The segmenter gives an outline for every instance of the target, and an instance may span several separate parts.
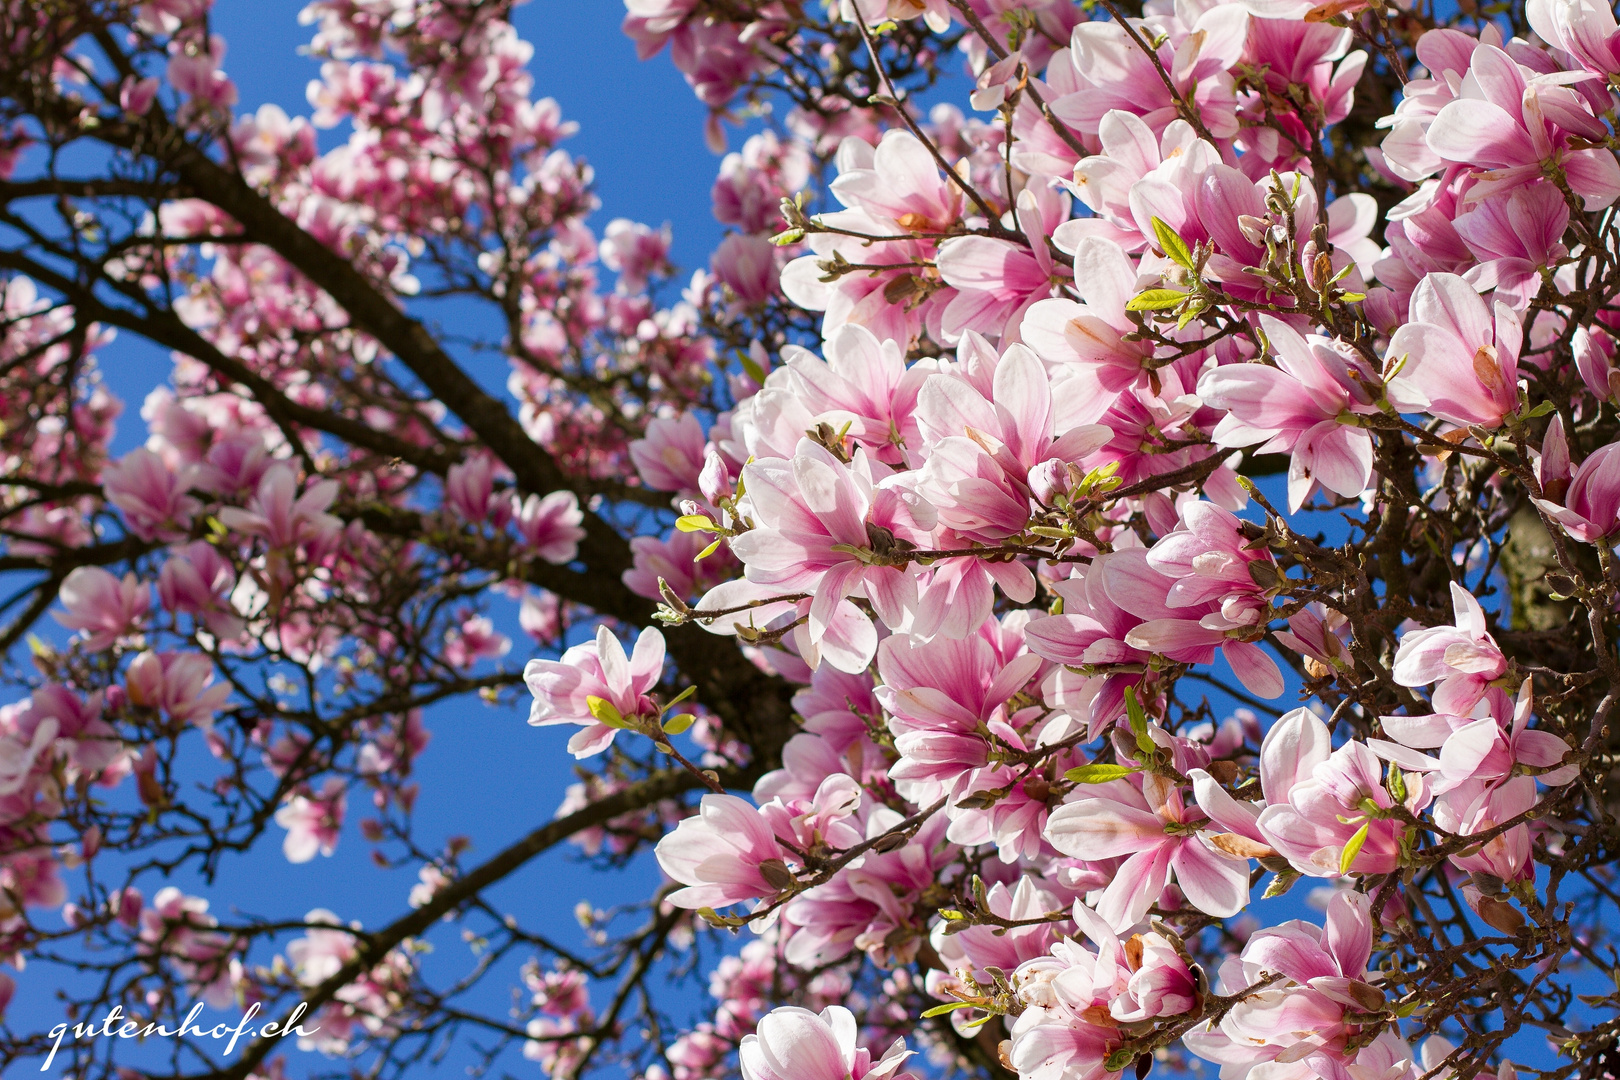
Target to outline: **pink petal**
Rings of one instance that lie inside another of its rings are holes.
[[[1239,680],[1251,693],[1264,698],[1273,698],[1281,696],[1285,688],[1282,674],[1275,661],[1255,643],[1230,641],[1221,650]]]
[[[1091,797],[1062,805],[1050,815],[1045,831],[1046,838],[1062,853],[1083,859],[1097,860],[1133,854],[1165,845],[1167,841],[1163,821],[1146,809],[1137,809],[1106,798]]]
[[[1289,793],[1297,784],[1309,778],[1316,766],[1327,759],[1331,752],[1331,737],[1326,725],[1307,709],[1294,710],[1280,718],[1267,733],[1262,744],[1260,766],[1262,789],[1267,803],[1272,806],[1287,802]]]
[[[1208,847],[1198,838],[1187,838],[1180,844],[1171,862],[1176,881],[1189,902],[1200,911],[1223,918],[1235,915],[1245,907],[1249,898],[1249,860],[1229,858]]]

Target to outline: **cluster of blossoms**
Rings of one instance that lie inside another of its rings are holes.
[[[1537,0],[1487,18],[1369,0],[836,0],[628,0],[625,28],[643,59],[668,49],[728,149],[727,122],[785,111],[720,159],[711,201],[725,238],[672,304],[671,231],[617,218],[595,230],[590,168],[558,147],[575,129],[535,86],[506,5],[427,0],[315,0],[309,118],[268,106],[242,115],[205,0],[157,0],[115,17],[90,4],[0,14],[8,40],[36,42],[0,68],[2,198],[16,205],[0,324],[0,572],[28,579],[0,610],[4,650],[54,615],[0,720],[0,959],[16,970],[37,957],[108,974],[96,1000],[153,1018],[188,1002],[311,1008],[299,1048],[397,1073],[461,1031],[489,1034],[557,1080],[615,1066],[648,1080],[910,1080],[939,1071],[1069,1080],[1213,1067],[1224,1080],[1439,1080],[1528,1066],[1555,1080],[1610,1076],[1620,1043],[1612,981],[1620,571],[1619,27],[1586,0]],[[423,840],[413,818],[428,707],[471,695],[565,729],[577,774],[552,820],[473,867],[471,837]],[[361,808],[377,861],[416,870],[400,919],[369,930],[322,909],[276,921],[151,879],[184,866],[212,875],[265,834],[315,873]],[[603,867],[655,861],[665,881],[644,903],[578,911],[588,951],[524,924],[493,886],[564,840]],[[143,403],[144,446],[112,454],[118,406],[94,372],[107,324],[173,350],[173,376]],[[424,321],[445,296],[486,305],[510,368],[504,400],[466,372]],[[697,970],[712,955],[705,1017],[674,1021],[648,980]],[[461,996],[525,954],[509,1012],[479,1017]],[[912,105],[954,54],[974,79],[967,107]],[[419,961],[444,921],[475,954],[456,980]],[[85,141],[120,164],[100,181],[56,171]],[[237,1074],[280,1078],[277,1044],[257,1041]],[[60,953],[43,911],[57,911],[91,959]]]
[[[880,970],[920,963],[964,1038],[988,1021],[1006,1026],[1000,1064],[1032,1078],[1112,1075],[1174,1041],[1237,1076],[1270,1061],[1333,1077],[1424,1073],[1399,1021],[1421,997],[1370,965],[1376,928],[1411,925],[1404,880],[1419,867],[1455,884],[1474,919],[1511,937],[1540,920],[1535,853],[1567,844],[1543,803],[1580,776],[1580,728],[1538,718],[1536,682],[1497,645],[1474,595],[1483,549],[1457,545],[1448,559],[1454,623],[1404,628],[1374,644],[1345,624],[1353,585],[1325,586],[1344,556],[1296,532],[1289,518],[1316,504],[1389,514],[1416,447],[1432,482],[1465,455],[1523,483],[1547,526],[1607,556],[1620,486],[1605,438],[1613,348],[1605,323],[1570,329],[1607,258],[1570,221],[1620,199],[1620,169],[1607,145],[1615,59],[1589,41],[1614,27],[1597,9],[1531,5],[1534,39],[1439,28],[1422,35],[1387,137],[1365,155],[1394,209],[1346,186],[1317,149],[1354,108],[1371,24],[1333,25],[1303,4],[1147,4],[1141,18],[1088,21],[1066,6],[1056,49],[1050,27],[985,35],[979,5],[847,4],[868,45],[913,17],[938,30],[965,16],[974,34],[975,105],[1002,123],[969,125],[952,115],[837,138],[828,193],[842,208],[813,216],[787,199],[780,290],[789,305],[821,314],[819,347],[780,343],[733,385],[736,401],[704,426],[691,416],[653,426],[631,452],[647,487],[672,492],[681,519],[663,543],[638,542],[637,576],[662,584],[664,622],[734,636],[758,664],[804,685],[792,704],[803,725],[748,799],[715,792],[656,847],[675,905],[768,933],[783,970],[817,971],[861,954]],[[1255,700],[1290,690],[1269,639],[1328,707],[1294,708],[1270,724],[1178,725],[1176,686],[1218,657]],[[1247,930],[1214,981],[1200,930],[1246,912],[1260,870],[1274,871],[1273,896],[1304,875],[1334,883],[1326,921]],[[691,4],[632,4],[626,28],[647,49],[672,33],[770,40],[769,22],[728,26]],[[553,680],[531,674],[536,716],[587,725],[569,747],[592,750],[613,734]],[[694,533],[720,537],[741,571],[709,589],[677,563]],[[804,1038],[793,1006],[738,1044],[744,1075],[766,1075],[751,1055]],[[1329,686],[1370,663],[1400,694],[1387,714]],[[744,220],[732,174],[779,144],[761,135],[725,164],[715,203],[723,221]],[[588,687],[623,652],[607,637],[564,658],[571,686]],[[1252,502],[1251,462],[1285,455],[1286,512]],[[594,692],[618,702],[659,677],[635,665]],[[677,48],[676,61],[711,105],[713,85]],[[1586,433],[1584,459],[1572,461],[1569,424]],[[1573,405],[1555,398],[1578,375]]]

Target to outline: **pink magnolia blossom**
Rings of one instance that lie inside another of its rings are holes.
[[[1560,524],[1571,537],[1585,543],[1600,543],[1620,529],[1620,443],[1611,443],[1596,450],[1576,469],[1561,499],[1539,498],[1535,503],[1545,513]],[[1556,429],[1550,425],[1548,435],[1543,444],[1543,455],[1549,453],[1549,441],[1563,442],[1561,418],[1555,418]],[[1563,452],[1567,464],[1567,447]]]
[[[1517,311],[1523,311],[1542,289],[1544,271],[1554,268],[1569,252],[1561,241],[1569,222],[1569,209],[1557,187],[1548,181],[1538,181],[1486,199],[1455,218],[1452,225],[1479,263],[1463,276],[1480,292],[1494,290],[1495,299],[1502,300]]]
[[[1191,904],[1203,912],[1223,917],[1237,914],[1248,902],[1249,861],[1225,854],[1199,838],[1195,826],[1205,818],[1194,808],[1188,808],[1177,785],[1157,775],[1143,775],[1140,789],[1126,779],[1077,789],[1077,797],[1052,812],[1045,836],[1062,853],[1090,861],[1126,857],[1097,902],[1096,913],[1118,933],[1143,920],[1172,877]]]
[[[1363,1030],[1356,1014],[1382,1010],[1386,995],[1367,970],[1373,941],[1370,896],[1340,891],[1330,898],[1324,927],[1294,920],[1252,935],[1239,956],[1228,958],[1220,969],[1220,992],[1237,993],[1262,981],[1267,974],[1284,976],[1265,989],[1246,996],[1213,1027],[1186,1035],[1187,1045],[1199,1056],[1233,1070],[1300,1061],[1308,1068],[1297,1076],[1349,1080],[1358,1075],[1345,1067],[1358,1058],[1350,1043]]]
[[[1342,613],[1311,603],[1288,619],[1288,631],[1276,631],[1274,635],[1281,643],[1306,657],[1308,671],[1314,675],[1349,663],[1351,659],[1348,642],[1348,620]]]
[[[184,538],[201,506],[198,500],[186,493],[195,471],[185,468],[178,474],[170,470],[156,453],[141,447],[103,469],[102,481],[108,500],[122,511],[129,530],[141,539],[171,541]]]
[[[887,295],[899,285],[915,291],[916,267],[932,261],[936,246],[932,241],[908,238],[911,233],[942,233],[960,219],[964,200],[960,189],[942,176],[929,150],[911,132],[898,129],[885,132],[877,148],[853,135],[839,144],[836,162],[839,174],[831,186],[832,194],[848,209],[820,216],[824,224],[866,237],[906,237],[873,243],[850,236],[816,233],[806,239],[812,253],[791,261],[782,271],[781,286],[787,298],[805,309],[824,312],[823,335],[851,322],[866,326],[880,339],[909,343],[928,321],[935,327],[954,290],[941,288],[919,304],[893,303]],[[821,263],[838,253],[848,262],[893,269],[843,274],[831,282],[823,282]]]
[[[1551,787],[1570,783],[1580,774],[1578,765],[1561,765],[1571,747],[1554,733],[1527,727],[1533,708],[1531,680],[1525,679],[1515,703],[1507,731],[1492,707],[1506,701],[1505,695],[1493,690],[1476,707],[1474,716],[1456,716],[1439,713],[1422,716],[1391,716],[1379,718],[1384,731],[1393,742],[1369,738],[1368,745],[1380,756],[1410,770],[1431,774],[1431,790],[1438,796],[1471,782],[1499,784],[1510,780],[1519,765],[1538,770],[1537,779]],[[1439,749],[1435,757],[1412,751]]]
[[[643,482],[653,490],[675,492],[697,492],[698,478],[704,465],[706,438],[695,414],[684,413],[674,418],[655,418],[648,422],[644,438],[631,442],[629,451]]]
[[[781,223],[779,201],[804,189],[809,182],[811,161],[806,147],[796,140],[784,140],[769,129],[748,137],[740,151],[726,154],[711,192],[715,220],[733,226],[748,234],[767,232]]]
[[[137,656],[126,671],[126,686],[130,702],[137,706],[160,711],[176,724],[193,724],[205,730],[211,730],[215,714],[229,698],[232,686],[226,682],[214,683],[214,664],[206,655],[194,652],[175,653],[146,651]]]
[[[1610,6],[1593,0],[1526,0],[1525,14],[1531,26],[1544,41],[1566,53],[1589,72],[1606,76],[1620,75],[1620,27]]]
[[[542,497],[533,493],[517,505],[513,516],[521,542],[540,558],[553,564],[560,565],[573,561],[578,551],[578,543],[587,535],[582,525],[585,518],[573,491],[557,491]]]
[[[234,999],[236,988],[243,975],[241,961],[235,956],[232,940],[217,929],[218,920],[207,913],[209,905],[205,899],[186,895],[172,885],[160,890],[140,915],[142,952],[165,956],[186,982],[190,992],[217,1009],[227,1009]]]
[[[335,543],[344,525],[340,518],[325,512],[339,494],[338,481],[322,480],[310,485],[299,495],[297,478],[290,466],[278,462],[266,471],[246,509],[226,507],[218,512],[219,520],[228,528],[245,534],[264,538],[270,548],[278,550],[308,545],[313,553],[323,552]]]
[[[216,439],[209,448],[205,460],[196,466],[195,487],[232,498],[254,491],[265,472],[275,462],[260,432],[247,431]]]
[[[821,967],[859,950],[881,968],[913,962],[926,931],[926,920],[919,917],[917,906],[926,891],[936,885],[943,870],[958,857],[960,849],[947,841],[944,817],[937,815],[926,822],[906,844],[892,852],[869,852],[855,865],[827,882],[793,899],[783,911],[782,925],[789,935],[783,958],[804,970]],[[904,819],[897,811],[881,806],[873,808],[866,818],[866,837],[871,840],[900,825]]]
[[[214,546],[204,541],[196,541],[171,553],[159,573],[158,596],[164,608],[173,613],[187,613],[198,619],[213,633],[226,640],[238,640],[245,629],[245,622],[236,612],[230,599],[237,582],[235,569]]]
[[[1025,630],[1030,651],[1052,662],[1097,671],[1099,680],[1086,705],[1089,734],[1094,737],[1125,713],[1125,689],[1142,683],[1140,671],[1151,659],[1150,651],[1130,645],[1126,638],[1145,621],[1122,606],[1113,595],[1113,588],[1122,588],[1129,580],[1128,575],[1110,575],[1109,568],[1117,561],[1141,562],[1147,571],[1145,552],[1126,550],[1099,556],[1088,567],[1076,570],[1071,578],[1049,586],[1063,601],[1063,614],[1032,619]],[[1138,670],[1110,672],[1115,665]]]
[[[1011,973],[1025,962],[1046,956],[1050,947],[1060,939],[1058,923],[1032,922],[995,933],[996,927],[978,923],[956,933],[946,933],[950,923],[942,920],[934,928],[930,941],[949,971],[965,970],[984,982],[989,980],[988,968],[995,967]],[[1061,907],[1057,896],[1040,887],[1033,875],[1021,875],[1013,889],[998,881],[986,893],[990,913],[1010,921],[1036,920]]]
[[[28,787],[35,774],[50,763],[60,724],[54,717],[34,715],[34,710],[26,706],[12,705],[0,709],[0,798],[12,796]]]
[[[1620,402],[1620,365],[1616,365],[1616,343],[1612,334],[1600,327],[1577,326],[1572,337],[1572,347],[1578,372],[1586,386],[1599,401]]]
[[[1026,963],[1015,973],[1014,983],[1024,1007],[1010,1030],[1009,1058],[1019,1075],[1058,1080],[1112,1080],[1122,1073],[1106,1069],[1106,1060],[1124,1041],[1117,1024],[1102,1019],[1118,992],[1125,968],[1123,957],[1105,945],[1095,954],[1071,938],[1053,945],[1050,956]]]
[[[1053,241],[1064,251],[1077,255],[1079,245],[1087,235],[1110,240],[1130,252],[1141,251],[1153,234],[1150,220],[1140,220],[1131,200],[1138,182],[1149,179],[1172,190],[1192,190],[1201,174],[1220,159],[1217,150],[1199,137],[1185,119],[1173,119],[1158,136],[1137,114],[1116,108],[1104,114],[1097,127],[1103,153],[1082,158],[1073,168],[1073,182],[1066,185],[1097,217],[1089,219],[1076,219],[1057,227]],[[1146,201],[1138,197],[1136,206],[1145,207]]]
[[[326,909],[318,908],[306,913],[303,922],[308,925],[304,936],[288,943],[287,958],[298,982],[305,986],[317,986],[337,974],[357,952],[355,944],[356,936],[349,927],[345,927],[334,913]],[[355,923],[352,930],[358,930],[360,924]]]
[[[841,431],[885,464],[898,465],[916,459],[924,441],[919,432],[916,414],[919,392],[929,374],[926,365],[907,368],[901,344],[891,340],[880,341],[868,328],[857,324],[849,324],[827,333],[823,359],[798,346],[784,346],[781,355],[784,367],[767,379],[767,385],[784,385],[819,420]]]
[[[570,740],[567,748],[577,759],[603,752],[613,741],[620,727],[659,715],[658,707],[647,695],[661,678],[665,655],[665,642],[659,631],[651,627],[641,630],[632,654],[628,659],[620,642],[607,626],[601,625],[593,641],[570,647],[558,661],[534,659],[525,666],[524,679],[534,698],[528,723],[537,726],[571,723],[582,727]],[[590,698],[597,698],[618,715],[617,727],[597,716],[604,706],[593,706]]]
[[[339,838],[347,806],[347,790],[345,782],[340,777],[328,777],[318,793],[306,791],[292,795],[275,813],[275,822],[288,831],[282,847],[288,862],[296,864],[310,861],[317,854],[332,856]]]
[[[771,798],[760,806],[760,812],[768,821],[774,835],[802,850],[843,850],[857,845],[865,837],[855,816],[864,802],[864,792],[858,780],[841,773],[831,773],[822,778],[813,791],[807,795]],[[755,798],[760,797],[756,786]]]
[[[933,511],[859,448],[848,465],[836,458],[824,447],[806,438],[799,441],[793,460],[765,459],[744,467],[748,512],[757,526],[731,541],[732,551],[744,565],[747,581],[785,592],[809,592],[807,638],[833,666],[850,671],[864,670],[876,647],[875,633],[862,615],[868,629],[852,640],[843,636],[845,622],[835,621],[854,595],[867,598],[885,624],[897,628],[916,603],[916,574],[908,566],[893,564],[908,548],[927,544]]]
[[[609,222],[598,250],[604,265],[618,273],[616,288],[621,292],[636,293],[646,290],[650,278],[669,272],[668,255],[673,236],[668,225],[657,231],[646,225],[619,218]]]
[[[938,634],[954,638],[968,637],[991,617],[996,600],[995,591],[998,587],[1006,598],[1016,603],[1026,603],[1034,597],[1036,584],[1033,574],[1022,562],[991,562],[968,556],[939,560],[920,583],[916,613],[909,626],[913,636],[926,639]],[[970,541],[950,529],[936,530],[935,540],[941,547],[956,548],[970,546]],[[1044,466],[1037,466],[1030,474],[1034,477]]]
[[[94,652],[104,651],[121,639],[138,634],[150,608],[150,590],[132,573],[127,573],[121,580],[100,567],[85,566],[74,569],[63,581],[58,595],[66,612],[53,615],[57,622],[70,629],[84,631],[85,648]]]
[[[1091,235],[1080,240],[1073,252],[1076,291],[1083,297],[1083,303],[1061,298],[1042,300],[1031,306],[1023,321],[1022,338],[1046,361],[1075,363],[1081,366],[1103,391],[1116,392],[1146,381],[1147,363],[1156,351],[1151,341],[1124,339],[1138,329],[1127,314],[1126,304],[1136,295],[1137,270],[1123,249],[1111,240]]]
[[[1243,53],[1249,15],[1240,4],[1214,6],[1200,13],[1190,27],[1175,19],[1142,20],[1138,31],[1157,43],[1157,64],[1138,47],[1121,25],[1112,21],[1084,22],[1074,28],[1068,60],[1073,66],[1078,88],[1051,101],[1051,110],[1058,119],[1083,133],[1095,133],[1104,114],[1116,108],[1140,116],[1152,131],[1161,131],[1179,116],[1177,101],[1159,72],[1169,72],[1177,94],[1192,100],[1206,128],[1217,138],[1230,138],[1238,132],[1230,69]]]
[[[1430,698],[1438,711],[1456,715],[1467,715],[1484,695],[1489,684],[1507,672],[1507,661],[1486,627],[1484,611],[1476,598],[1458,583],[1452,582],[1450,587],[1454,610],[1454,625],[1410,631],[1402,638],[1397,650],[1392,673],[1396,682],[1403,686],[1420,687],[1437,684]]]
[[[1069,197],[1047,188],[1027,188],[1018,195],[1015,218],[1029,246],[993,237],[969,236],[952,238],[942,243],[935,263],[943,280],[959,291],[944,310],[941,327],[948,340],[969,329],[999,340],[1004,346],[1021,340],[1021,324],[1033,304],[1053,295],[1071,271],[1055,261],[1047,243],[1054,230],[1069,217]]]
[[[1177,527],[1159,539],[1147,553],[1147,565],[1174,581],[1164,599],[1170,608],[1198,607],[1212,602],[1220,605],[1220,619],[1230,626],[1261,625],[1269,621],[1270,601],[1267,594],[1271,586],[1260,583],[1282,577],[1266,544],[1255,541],[1243,522],[1228,510],[1205,500],[1187,500],[1181,505]]]
[[[1271,95],[1308,102],[1303,111],[1319,112],[1326,124],[1335,124],[1347,116],[1354,99],[1354,90],[1369,57],[1365,51],[1349,52],[1352,36],[1330,24],[1290,18],[1250,18],[1243,61],[1264,74],[1265,85]],[[1278,117],[1278,127],[1259,126],[1253,137],[1256,143],[1251,155],[1268,162],[1286,162],[1290,154],[1281,148],[1287,145],[1283,132],[1297,137],[1306,130],[1298,113]],[[1266,146],[1267,141],[1282,144],[1276,147]],[[1249,166],[1247,154],[1241,163]],[[1251,6],[1251,15],[1259,13]]]
[[[712,536],[704,532],[684,532],[674,528],[667,537],[641,536],[632,538],[630,544],[634,565],[621,575],[626,587],[638,595],[657,601],[663,599],[659,584],[660,578],[679,596],[690,599],[736,574],[737,562],[723,546],[700,561],[696,558],[712,543]]]
[[[989,734],[1022,745],[1008,711],[1008,700],[1028,683],[1041,666],[1041,658],[1029,652],[1009,655],[1005,639],[1000,650],[982,633],[960,640],[938,637],[923,644],[899,635],[886,639],[878,649],[878,670],[882,683],[874,694],[887,712],[900,761],[890,767],[889,775],[902,795],[923,806],[945,795],[956,797],[966,794],[972,771],[989,763]]]
[[[906,1049],[904,1039],[897,1040],[879,1060],[874,1062],[868,1049],[859,1046],[856,1016],[842,1006],[830,1006],[818,1014],[806,1009],[788,1006],[773,1010],[760,1020],[756,1033],[745,1036],[739,1046],[739,1064],[744,1080],[917,1080],[912,1074],[897,1072],[913,1052]]]
[[[685,887],[669,895],[669,902],[681,908],[720,908],[747,900],[776,896],[791,880],[784,850],[778,842],[765,816],[746,800],[732,795],[708,794],[701,799],[698,814],[685,819],[657,843],[655,854],[662,869]]]
[[[1120,1025],[1181,1015],[1195,1007],[1198,991],[1193,974],[1168,940],[1156,932],[1134,935],[1126,943],[1096,914],[1077,902],[1073,914],[1079,928],[1095,947],[1094,951],[1067,937],[1053,945],[1049,955],[1024,962],[1012,975],[1012,984],[1024,1009],[1011,1029],[1010,1059],[1020,1076],[1098,1079],[1120,1075],[1106,1068],[1105,1061],[1126,1039]]]
[[[445,661],[457,668],[470,668],[483,659],[498,659],[511,650],[511,639],[495,631],[492,621],[487,616],[475,615],[467,618],[457,627],[445,631]]]
[[[1345,849],[1359,833],[1363,841],[1347,869],[1366,875],[1393,872],[1399,865],[1403,824],[1384,812],[1396,804],[1382,784],[1382,764],[1366,743],[1350,742],[1333,751],[1327,726],[1307,710],[1298,708],[1276,722],[1262,743],[1261,773],[1267,804],[1255,823],[1266,842],[1303,874],[1316,877],[1339,877],[1344,871]],[[1406,801],[1408,811],[1419,811],[1429,798],[1421,784],[1413,784]]]
[[[1437,827],[1455,835],[1469,836],[1489,831],[1514,819],[1532,809],[1538,802],[1535,777],[1517,776],[1495,784],[1480,780],[1466,783],[1449,791],[1436,801],[1433,817]],[[1461,871],[1486,874],[1511,884],[1533,881],[1535,874],[1529,823],[1521,822],[1480,844],[1476,850],[1468,850],[1449,856],[1449,861]]]
[[[1184,663],[1210,663],[1218,647],[1239,680],[1251,692],[1266,697],[1280,696],[1285,688],[1277,664],[1252,639],[1262,635],[1270,606],[1257,597],[1257,588],[1225,593],[1221,600],[1191,601],[1196,592],[1182,592],[1172,601],[1175,580],[1154,568],[1148,554],[1129,548],[1107,563],[1108,593],[1115,602],[1142,621],[1125,633],[1125,644]],[[1226,538],[1222,545],[1231,553],[1236,547],[1236,529],[1228,525],[1221,529]],[[1211,524],[1207,514],[1200,524]]]
[[[550,1016],[565,1016],[578,1014],[589,1010],[589,980],[583,972],[576,970],[564,970],[544,972],[525,970],[524,982],[533,993],[532,1003]]]
[[[1523,337],[1519,318],[1506,304],[1495,303],[1494,319],[1472,286],[1454,274],[1437,273],[1426,276],[1412,297],[1410,321],[1397,328],[1387,348],[1388,366],[1395,371],[1388,379],[1389,401],[1402,411],[1425,412],[1460,425],[1500,426],[1505,416],[1517,409],[1518,359]]]
[[[167,72],[169,83],[179,92],[191,98],[191,106],[227,108],[237,101],[237,87],[218,69],[226,50],[225,40],[217,34],[208,36],[205,49],[190,47],[178,37],[170,42],[171,57]]]
[[[525,592],[520,605],[519,620],[521,628],[539,644],[547,644],[555,639],[561,628],[559,599],[553,592]]]
[[[654,55],[664,47],[670,37],[688,18],[697,6],[697,0],[626,0],[627,13],[623,23],[623,31],[636,42],[638,55],[643,61]]]
[[[1220,447],[1240,447],[1264,443],[1254,453],[1290,453],[1288,480],[1289,509],[1296,512],[1319,486],[1349,498],[1358,497],[1370,482],[1373,470],[1373,441],[1370,431],[1345,422],[1351,416],[1377,413],[1369,388],[1376,380],[1360,359],[1322,337],[1305,338],[1283,321],[1262,313],[1259,320],[1278,362],[1275,368],[1259,363],[1234,364],[1211,368],[1198,379],[1198,394],[1206,405],[1228,411],[1211,435]],[[1349,376],[1355,370],[1364,376],[1360,383]]]
[[[73,779],[98,779],[105,786],[113,786],[127,774],[127,754],[117,732],[103,717],[103,693],[84,695],[69,687],[53,683],[37,687],[25,701],[6,710],[0,733],[8,736],[5,757],[10,760],[0,769],[0,776],[11,774],[3,786],[25,787],[30,779],[29,768],[66,762],[66,774]],[[56,755],[47,754],[54,737]],[[50,730],[50,736],[42,737],[40,732]]]
[[[1503,50],[1483,43],[1472,53],[1468,79],[1462,82],[1457,99],[1441,108],[1427,131],[1427,146],[1445,162],[1475,167],[1483,174],[1474,191],[1477,196],[1539,179],[1550,166],[1558,168],[1589,211],[1606,207],[1620,196],[1620,165],[1604,149],[1574,148],[1572,139],[1602,142],[1610,136],[1604,124],[1589,111],[1585,98],[1560,83],[1568,81],[1559,75],[1543,76],[1517,63]]]
[[[711,259],[710,268],[719,282],[729,288],[743,307],[754,307],[762,304],[777,293],[780,281],[780,269],[777,258],[777,249],[766,236],[734,234],[727,236],[716,249]]]
[[[987,397],[966,380],[942,374],[931,376],[924,385],[918,408],[923,430],[935,438],[918,490],[933,503],[941,523],[972,539],[995,543],[1023,531],[1031,511],[1031,472],[1047,461],[1067,462],[1081,459],[1100,448],[1112,435],[1106,427],[1094,423],[1060,428],[1054,394],[1045,366],[1029,348],[1014,343],[995,363]]]
[[[119,101],[120,108],[132,116],[144,115],[155,98],[161,82],[155,77],[139,79],[129,76],[120,84]]]
[[[504,529],[512,514],[512,500],[496,492],[495,484],[497,465],[489,456],[480,454],[471,457],[450,467],[446,474],[444,490],[444,505],[458,520],[477,527],[488,521],[498,530]]]

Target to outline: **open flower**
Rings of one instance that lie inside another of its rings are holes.
[[[1456,274],[1436,273],[1426,276],[1411,297],[1411,320],[1397,328],[1388,347],[1388,400],[1402,411],[1425,412],[1460,425],[1500,426],[1505,416],[1517,408],[1518,359],[1523,337],[1519,316],[1505,304],[1495,303],[1494,318],[1473,287]]]
[[[570,647],[558,661],[531,659],[523,675],[534,699],[528,723],[535,726],[572,723],[582,727],[570,740],[567,748],[578,759],[602,752],[612,743],[619,729],[659,715],[658,707],[647,695],[661,677],[665,654],[664,637],[653,627],[642,630],[631,657],[627,658],[622,645],[607,626],[599,626],[594,641]]]
[[[1127,779],[1081,789],[1085,794],[1053,811],[1046,828],[1047,840],[1062,853],[1090,861],[1126,857],[1097,902],[1097,912],[1117,933],[1141,921],[1163,892],[1172,876],[1190,903],[1203,912],[1223,917],[1234,915],[1247,904],[1249,889],[1249,860],[1224,854],[1197,836],[1205,817],[1196,807],[1188,807],[1178,786],[1160,776],[1142,775],[1140,790]]]
[[[804,1008],[779,1007],[762,1018],[755,1033],[744,1036],[739,1048],[739,1064],[744,1080],[917,1080],[911,1074],[897,1072],[913,1052],[907,1050],[903,1038],[896,1041],[879,1061],[873,1062],[867,1048],[857,1046],[858,1032],[854,1015],[843,1006],[830,1006],[818,1014]]]
[[[655,855],[668,876],[688,887],[670,893],[669,902],[683,908],[719,908],[747,900],[774,896],[793,881],[785,860],[785,852],[778,842],[766,817],[749,802],[733,795],[708,794],[701,799],[698,815],[686,818],[657,844]]]

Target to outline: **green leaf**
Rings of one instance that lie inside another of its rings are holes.
[[[1146,714],[1136,696],[1135,687],[1127,687],[1124,692],[1126,708],[1130,727],[1135,736],[1138,747],[1145,755],[1155,753],[1156,745],[1148,734]]]
[[[603,698],[592,695],[588,695],[586,700],[592,716],[599,722],[607,726],[621,729],[629,726],[613,703]]]
[[[1174,308],[1187,299],[1189,294],[1178,290],[1159,288],[1146,290],[1127,302],[1125,306],[1127,311],[1160,310]]]
[[[1109,764],[1089,764],[1068,770],[1064,775],[1067,780],[1080,784],[1095,784],[1109,782],[1140,771],[1140,768]]]
[[[685,713],[667,719],[662,722],[662,730],[668,735],[680,735],[689,729],[695,721],[695,716],[689,713]]]
[[[973,1002],[955,1002],[939,1005],[926,1010],[921,1014],[921,1018],[930,1018],[966,1008],[974,1008]]]
[[[700,562],[718,549],[722,542],[722,538],[717,538],[700,552],[694,559],[694,562]]]
[[[689,533],[698,531],[713,532],[717,531],[718,527],[708,516],[699,514],[682,515],[677,519],[676,526],[678,531]]]
[[[1348,876],[1354,863],[1368,836],[1370,820],[1361,826],[1346,845],[1340,859],[1340,873]]]
[[[1538,405],[1524,414],[1524,419],[1532,419],[1547,415],[1555,411],[1556,407],[1555,403],[1548,401]]]
[[[1366,299],[1366,294],[1359,292],[1344,292],[1339,295],[1338,299],[1347,303],[1358,303]]]
[[[675,697],[662,706],[661,712],[666,712],[681,702],[693,696],[696,692],[696,688],[694,684],[685,688]]]
[[[753,357],[746,353],[740,353],[739,358],[740,364],[744,372],[751,380],[760,385],[764,383],[766,376],[764,369]]]
[[[1167,257],[1188,270],[1195,269],[1191,253],[1186,245],[1173,228],[1157,216],[1152,216],[1151,222],[1158,245]]]

